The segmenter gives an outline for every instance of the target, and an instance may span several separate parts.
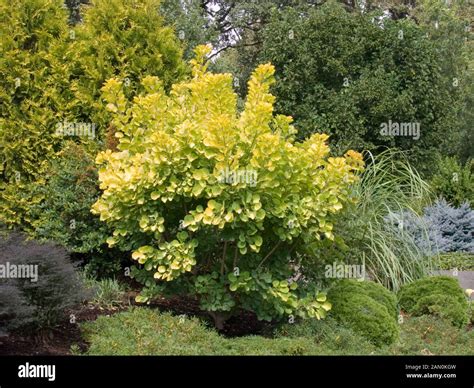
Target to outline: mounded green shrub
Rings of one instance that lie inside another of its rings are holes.
[[[375,300],[384,305],[389,311],[390,315],[397,319],[398,315],[398,302],[395,294],[391,292],[380,284],[373,282],[367,281],[360,283],[362,287],[367,293],[371,297]]]
[[[370,297],[379,303],[386,307],[391,317],[397,318],[398,314],[398,309],[397,307],[398,303],[396,295],[383,286],[377,283],[370,281],[359,281],[351,279],[345,279],[340,282],[344,284],[339,286],[344,288],[347,292],[352,292],[356,294],[362,294],[366,295]]]
[[[460,327],[466,325],[469,321],[469,308],[467,300],[463,291],[459,285],[456,278],[444,276],[435,276],[418,280],[411,283],[407,284],[401,288],[398,294],[399,303],[401,308],[408,313],[414,316],[418,316],[430,314],[439,316],[448,320],[454,325]]]
[[[331,288],[328,293],[328,299],[332,304],[331,316],[343,325],[351,328],[354,332],[358,333],[377,346],[393,343],[399,337],[399,328],[396,320],[397,310],[393,295],[382,286],[374,283],[371,285],[363,284],[368,282],[360,282],[350,279],[344,279]]]
[[[352,330],[351,328],[343,326],[333,318],[329,317],[326,320],[320,320],[308,319],[282,325],[276,329],[274,333],[277,338],[306,338],[319,347],[323,348],[325,352],[329,353],[336,352],[343,352],[343,354],[369,354],[376,351],[376,347],[365,338]]]
[[[398,303],[396,295],[380,284],[372,281],[361,281],[353,279],[343,279],[336,284],[333,288],[334,292],[338,292],[343,289],[346,292],[357,294],[362,294],[370,297],[384,306],[392,317],[397,318],[398,316]]]

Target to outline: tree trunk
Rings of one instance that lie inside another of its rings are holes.
[[[214,325],[218,331],[222,331],[224,329],[224,325],[226,320],[229,319],[230,315],[229,313],[215,312],[209,312],[209,314],[212,318],[214,322]]]

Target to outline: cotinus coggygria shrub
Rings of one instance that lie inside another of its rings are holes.
[[[334,218],[350,198],[350,187],[363,167],[361,155],[350,150],[344,157],[329,157],[326,134],[315,134],[302,143],[295,142],[291,117],[273,114],[274,97],[268,91],[273,81],[274,67],[269,64],[260,65],[254,72],[249,82],[249,90],[243,112],[238,112],[231,74],[213,74],[206,71],[205,55],[210,51],[206,45],[196,48],[196,59],[192,60],[193,74],[190,80],[173,85],[171,92],[167,95],[157,77],[144,77],[143,84],[146,92],[129,104],[124,96],[121,83],[115,79],[109,80],[103,89],[109,110],[115,113],[113,123],[120,141],[117,151],[108,150],[98,155],[99,179],[103,194],[93,206],[93,211],[112,227],[114,233],[108,240],[109,245],[132,251],[132,257],[137,263],[131,275],[145,286],[136,300],[146,302],[157,294],[180,293],[195,295],[199,298],[202,309],[209,312],[218,327],[238,308],[254,311],[260,319],[270,320],[290,315],[321,319],[331,307],[323,292],[307,288],[303,291],[299,284],[287,281],[325,239],[333,239],[332,227]]]

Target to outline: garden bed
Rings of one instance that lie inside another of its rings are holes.
[[[278,325],[258,321],[254,315],[245,311],[226,322],[225,330],[219,333],[210,328],[209,320],[197,307],[196,302],[188,298],[173,298],[154,301],[151,307],[122,306],[110,309],[88,305],[71,312],[76,318],[74,325],[65,320],[53,330],[51,336],[42,340],[15,334],[0,338],[0,355],[20,355],[25,356],[89,354],[91,337],[96,341],[98,337],[105,341],[110,340],[110,336],[122,336],[126,332],[126,337],[133,340],[136,333],[134,325],[122,326],[117,332],[108,331],[116,314],[127,313],[134,310],[145,311],[159,315],[170,313],[180,325],[191,321],[197,322],[191,332],[197,327],[202,327],[203,332],[196,337],[196,341],[206,341],[205,337],[209,332],[215,342],[203,354],[337,354],[390,354],[395,355],[474,354],[474,332],[472,324],[464,329],[453,328],[449,323],[435,317],[426,316],[415,318],[404,315],[404,321],[401,325],[400,339],[393,345],[377,348],[353,333],[334,324],[331,319],[321,322],[321,328],[325,328],[326,334],[305,333],[306,328],[297,329],[298,335],[291,334],[285,327],[292,328],[288,324],[278,331],[277,337],[273,334]],[[191,354],[189,349],[183,344],[182,354]],[[150,339],[161,334],[158,330],[154,333],[149,332]],[[165,347],[162,353],[156,353],[162,355],[167,354]],[[96,329],[96,336],[89,336]],[[189,334],[189,330],[185,330],[182,335]],[[142,354],[148,354],[145,346]],[[129,354],[119,350],[117,354]],[[170,350],[170,354],[175,354],[176,350]],[[175,334],[180,337],[179,328]],[[118,337],[113,341],[122,342]],[[100,321],[101,329],[96,328]],[[103,355],[110,354],[104,351]]]

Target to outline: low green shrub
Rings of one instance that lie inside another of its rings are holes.
[[[207,328],[196,318],[175,317],[169,313],[161,313],[147,308],[133,308],[127,311],[119,313],[109,317],[102,316],[93,322],[87,322],[82,325],[84,337],[90,344],[88,353],[92,355],[199,355],[213,354],[219,346],[221,339],[217,332]]]
[[[260,336],[251,336],[235,338],[226,338],[221,336],[214,330],[206,327],[199,319],[180,316],[174,316],[169,313],[160,313],[155,310],[141,307],[128,310],[109,317],[101,316],[94,322],[87,322],[82,325],[84,337],[91,345],[88,351],[88,355],[300,355],[323,354],[338,354],[348,352],[355,354],[359,351],[370,352],[374,350],[373,346],[358,337],[352,338],[349,330],[341,328],[334,329],[333,333],[339,332],[344,333],[343,338],[339,336],[315,337],[311,338],[297,335],[283,335],[283,329],[280,335],[274,338],[268,338]]]
[[[396,319],[397,311],[393,296],[382,286],[377,284],[369,285],[350,279],[344,279],[338,283],[329,290],[328,297],[333,307],[330,315],[344,326],[351,328],[354,332],[358,333],[371,342],[378,346],[392,343],[398,338],[399,332],[399,328]]]
[[[344,327],[333,318],[329,317],[324,320],[303,320],[296,323],[289,323],[282,325],[276,329],[274,333],[277,338],[307,338],[318,348],[321,354],[370,354],[376,351],[376,347],[366,339],[347,327]]]
[[[225,351],[224,355],[300,355],[311,355],[320,354],[321,350],[316,347],[315,344],[310,341],[306,338],[267,338],[260,336],[248,336],[244,337],[241,337],[229,339],[223,339],[223,343],[222,345]]]
[[[78,275],[74,266],[70,261],[65,250],[52,244],[40,244],[34,241],[26,241],[23,235],[16,233],[8,235],[0,235],[0,270],[2,274],[0,278],[0,321],[3,326],[11,330],[20,328],[24,331],[49,330],[59,321],[66,316],[66,310],[87,299],[88,295]],[[17,270],[17,276],[13,272]],[[21,270],[21,277],[18,275]]]
[[[399,302],[401,308],[408,313],[414,316],[429,315],[436,315],[448,320],[454,325],[460,327],[465,325],[469,322],[468,311],[468,303],[465,295],[458,283],[457,279],[445,276],[434,276],[415,281],[404,286],[400,290],[398,294]]]
[[[474,355],[474,331],[458,328],[452,325],[450,321],[434,316],[425,315],[418,317],[408,317],[401,325],[401,330],[400,339],[390,347],[383,350],[383,354],[399,355]]]
[[[259,336],[251,336],[236,338],[224,338],[212,329],[207,328],[199,319],[173,315],[144,307],[139,307],[107,317],[103,315],[93,322],[88,322],[81,325],[85,340],[91,344],[86,354],[95,355],[274,355],[373,354],[474,354],[474,332],[454,327],[447,321],[434,316],[407,317],[401,326],[401,338],[390,346],[377,347],[350,329],[341,325],[335,320],[329,317],[325,320],[305,320],[292,324],[285,324],[276,329],[274,338],[267,338]],[[76,345],[72,349],[73,354],[80,354],[80,348]]]
[[[85,338],[91,345],[88,351],[90,355],[230,355],[246,354],[251,355],[276,354],[308,354],[310,346],[306,340],[300,339],[293,340],[285,339],[274,342],[270,339],[256,336],[245,337],[236,339],[226,339],[213,330],[206,327],[199,319],[171,315],[170,313],[162,313],[146,308],[133,308],[128,311],[109,317],[102,316],[94,322],[85,323],[83,327]]]
[[[462,252],[450,252],[439,255],[439,257],[437,265],[439,269],[444,270],[458,269],[459,270],[474,270],[474,254],[470,253]]]

